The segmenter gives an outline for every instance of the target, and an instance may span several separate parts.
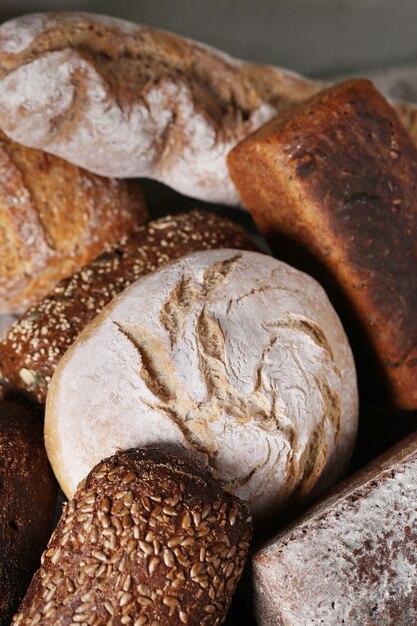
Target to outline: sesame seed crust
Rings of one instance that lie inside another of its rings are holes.
[[[118,293],[141,277],[182,256],[195,251],[220,248],[229,248],[253,250],[254,246],[241,229],[228,220],[204,211],[194,211],[187,214],[165,217],[151,222],[146,226],[140,227],[132,236],[122,238],[105,252],[72,276],[61,281],[50,294],[28,310],[6,333],[0,344],[0,381],[13,392],[22,390],[40,403],[44,403],[50,381],[60,359],[82,330]]]
[[[80,485],[74,497],[65,507],[59,523],[43,555],[40,568],[34,577],[13,624],[17,626],[86,624],[95,626],[102,625],[177,626],[199,624],[203,626],[217,626],[223,622],[247,557],[252,531],[250,514],[243,503],[226,493],[195,464],[170,452],[153,448],[122,452],[100,462]]]

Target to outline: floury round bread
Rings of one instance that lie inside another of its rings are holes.
[[[116,298],[90,323],[62,359],[53,378],[47,398],[45,433],[48,456],[65,493],[71,497],[78,483],[101,458],[131,446],[162,445],[184,450],[202,464],[230,491],[247,502],[256,517],[268,517],[294,497],[303,498],[314,489],[321,489],[340,474],[350,455],[356,430],[358,404],[355,371],[351,351],[342,327],[322,288],[312,278],[264,254],[234,250],[219,250],[194,253],[138,281]]]

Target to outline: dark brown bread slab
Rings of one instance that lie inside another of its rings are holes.
[[[330,495],[267,545],[255,553],[252,561],[257,626],[304,626],[345,624],[349,626],[410,626],[417,622],[417,431],[335,489]]]
[[[140,450],[136,449],[120,453],[99,463],[82,483],[71,501],[67,504],[42,560],[42,567],[35,575],[13,624],[19,625],[66,625],[72,623],[87,623],[95,626],[129,624],[169,626],[195,625],[214,626],[223,622],[247,557],[251,535],[251,521],[247,507],[237,499],[227,494],[195,464],[168,451],[155,449]]]
[[[240,144],[229,155],[230,171],[244,203],[251,211],[258,226],[278,253],[282,254],[284,239],[305,250],[305,260],[299,257],[295,262],[320,278],[327,274],[342,291],[351,311],[358,317],[362,332],[368,343],[368,352],[373,349],[385,375],[393,401],[402,408],[417,408],[417,151],[394,111],[369,81],[356,80],[339,84],[276,118]]]
[[[170,261],[199,250],[220,248],[255,249],[254,245],[241,229],[228,220],[207,212],[194,211],[189,213],[156,220],[139,229],[129,238],[122,239],[105,253],[83,268],[73,276],[60,282],[54,290],[37,305],[29,309],[6,333],[0,344],[0,376],[11,391],[24,390],[41,403],[45,401],[48,385],[60,358],[82,330],[104,307],[112,298],[137,279]]]
[[[139,189],[135,183],[100,177],[49,154],[17,144],[0,131],[0,313],[22,311],[48,293],[59,280],[70,275],[103,251],[106,245],[133,231],[147,220],[148,215]]]
[[[57,485],[48,462],[43,442],[42,422],[23,408],[14,404],[0,400],[0,626],[8,626],[26,590],[33,572],[39,565],[39,558],[47,543],[51,530],[54,516],[57,491]]]

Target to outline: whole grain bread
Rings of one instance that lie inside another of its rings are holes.
[[[194,463],[166,450],[143,449],[122,452],[99,463],[80,485],[73,499],[67,504],[42,560],[42,567],[35,575],[13,624],[17,626],[58,626],[72,623],[105,624],[129,624],[169,626],[195,625],[214,626],[223,622],[247,557],[251,535],[251,521],[246,505],[227,494]]]
[[[321,90],[324,83],[314,82],[287,70],[240,61],[212,48],[163,31],[114,18],[84,13],[49,13],[21,16],[0,26],[0,127],[18,142],[49,151],[96,173],[107,176],[155,178],[188,195],[210,201],[238,204],[239,200],[226,167],[226,154],[235,144],[279,112]],[[403,103],[398,110],[417,139],[417,106]]]
[[[344,320],[348,310],[358,329],[358,363],[366,363],[363,374],[364,386],[369,388],[373,371],[378,380],[377,391],[379,396],[388,388],[391,401],[405,409],[417,408],[417,245],[417,150],[392,108],[368,81],[354,80],[337,85],[279,116],[242,142],[229,155],[230,170],[243,201],[250,210],[259,228],[276,251],[290,262],[318,277],[326,286]]]
[[[255,553],[252,560],[252,583],[254,591],[254,607],[258,626],[346,625],[351,626],[410,626],[417,623],[417,514],[416,510],[417,434],[416,432],[337,487],[324,499]]]
[[[50,291],[59,280],[74,273],[84,264],[102,252],[108,242],[113,242],[145,222],[147,215],[141,195],[136,183],[103,178],[41,151],[24,147],[11,140],[0,131],[0,313],[8,313],[23,310]]]
[[[0,400],[0,599],[0,626],[9,626],[13,614],[16,610],[26,590],[32,575],[39,565],[39,560],[49,538],[55,512],[57,485],[47,459],[43,441],[42,421],[20,406]]]
[[[230,221],[204,211],[193,211],[173,217],[169,216],[153,221],[137,230],[132,236],[121,239],[104,253],[71,277],[61,281],[52,292],[31,308],[9,328],[0,342],[0,378],[10,391],[24,390],[40,403],[45,401],[48,386],[59,360],[81,331],[104,307],[111,299],[138,278],[155,270],[164,264],[193,251],[216,248],[254,249],[254,245],[241,229]]]

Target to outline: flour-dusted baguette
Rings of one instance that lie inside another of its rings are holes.
[[[373,357],[382,373],[385,384],[377,386],[379,395],[387,388],[392,401],[402,408],[417,408],[417,165],[417,150],[390,106],[369,81],[357,80],[339,84],[303,103],[267,124],[236,147],[229,156],[231,172],[244,203],[250,209],[259,228],[276,250],[282,254],[284,241],[289,256],[308,271],[327,280],[327,285],[336,299],[341,295],[339,310],[345,314],[349,310],[360,329],[359,347],[362,361],[367,363],[366,384],[370,387],[370,373],[376,370]],[[293,252],[302,248],[297,258]]]
[[[59,280],[71,274],[104,250],[107,243],[113,242],[146,221],[147,215],[141,194],[135,183],[100,177],[42,151],[28,148],[13,142],[0,131],[0,314],[24,310],[51,290]]]
[[[351,626],[410,626],[417,623],[417,482],[417,435],[416,433],[347,480],[291,527],[282,532],[253,556],[253,585],[257,626],[300,626],[322,624],[326,626],[342,625]]]
[[[0,400],[0,626],[9,626],[13,614],[16,610],[26,590],[32,575],[39,565],[39,560],[42,552],[45,548],[52,529],[57,491],[57,485],[48,461],[43,441],[43,430],[41,421],[20,406]]]
[[[207,46],[152,28],[105,16],[82,13],[50,13],[23,16],[5,23],[0,29],[0,127],[17,141],[49,151],[90,170],[106,176],[155,178],[188,195],[211,201],[235,204],[239,201],[226,166],[226,154],[240,140],[283,109],[319,91],[324,86],[283,69],[242,62]],[[416,137],[416,106],[404,105],[400,111]]]
[[[30,309],[8,330],[0,341],[0,379],[11,391],[24,390],[42,404],[45,400],[48,386],[59,360],[87,323],[93,319],[114,296],[140,277],[153,271],[169,261],[198,250],[229,247],[247,249],[254,249],[254,245],[241,229],[228,220],[204,211],[193,211],[187,214],[164,217],[138,229],[134,234],[119,241],[105,253],[84,267],[75,275],[60,282],[50,294]]]
[[[241,62],[208,47],[165,32],[109,17],[80,13],[30,14],[0,26],[0,127],[17,141],[42,148],[90,170],[106,176],[155,178],[186,194],[207,200],[237,204],[237,196],[226,167],[226,154],[237,142],[285,106],[317,91],[318,86],[286,71]]]
[[[34,577],[18,614],[12,623],[18,626],[66,626],[70,624],[162,626],[216,626],[223,622],[246,559],[252,532],[251,518],[245,505],[225,492],[194,463],[165,450],[148,449],[126,451],[100,462],[79,487],[74,497],[67,505],[43,557],[42,566]]]
[[[47,396],[45,427],[46,446],[51,463],[65,493],[71,496],[82,477],[103,457],[130,446],[161,445],[175,446],[199,461],[234,494],[247,501],[258,522],[273,518],[279,510],[329,484],[344,470],[355,438],[357,415],[357,392],[353,359],[345,333],[322,288],[313,279],[266,255],[240,250],[209,250],[191,254],[135,282],[110,303],[86,328],[59,363]]]

